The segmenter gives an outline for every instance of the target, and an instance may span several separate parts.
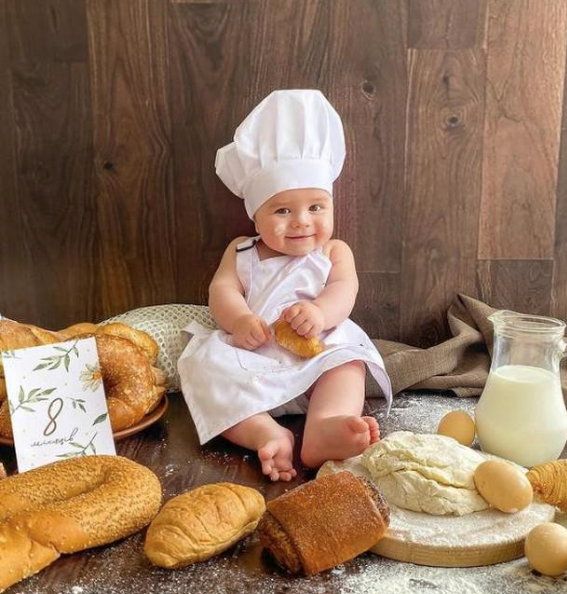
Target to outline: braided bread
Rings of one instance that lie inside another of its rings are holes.
[[[532,468],[526,475],[531,484],[533,489],[538,495],[541,500],[549,504],[559,507],[563,512],[567,512],[567,460],[557,460],[541,464]]]
[[[125,458],[112,456],[87,456],[54,463],[0,481],[0,592],[19,581],[39,571],[54,561],[63,553],[71,553],[106,544],[135,533],[149,523],[157,513],[161,504],[161,486],[155,474],[147,468]]]

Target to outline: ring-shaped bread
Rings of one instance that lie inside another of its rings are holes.
[[[21,580],[39,571],[54,561],[63,553],[71,553],[110,543],[134,533],[149,524],[160,508],[162,496],[160,481],[151,470],[128,459],[116,456],[87,456],[54,463],[0,481],[0,592]]]

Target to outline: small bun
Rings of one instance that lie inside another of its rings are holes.
[[[291,326],[287,321],[281,320],[277,320],[274,325],[275,337],[278,344],[284,348],[301,357],[306,358],[310,358],[316,356],[324,350],[323,345],[319,339],[315,337],[309,339],[299,335]]]
[[[144,352],[151,364],[155,365],[158,354],[158,345],[146,332],[139,330],[118,322],[102,325],[97,331],[97,334],[106,334],[120,337],[128,340],[133,343]]]

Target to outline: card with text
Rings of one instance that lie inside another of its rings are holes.
[[[95,339],[93,337],[3,352],[2,357],[19,472],[23,472],[58,460],[87,455],[116,453],[107,407]]]

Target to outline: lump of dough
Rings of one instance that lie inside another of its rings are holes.
[[[362,457],[362,463],[370,473],[373,480],[383,492],[388,502],[404,509],[436,515],[454,514],[459,516],[487,509],[488,505],[476,489],[473,478],[475,468],[485,460],[481,455],[451,438],[439,435],[425,434],[416,434],[406,431],[399,431],[391,434],[379,442],[366,449]]]

